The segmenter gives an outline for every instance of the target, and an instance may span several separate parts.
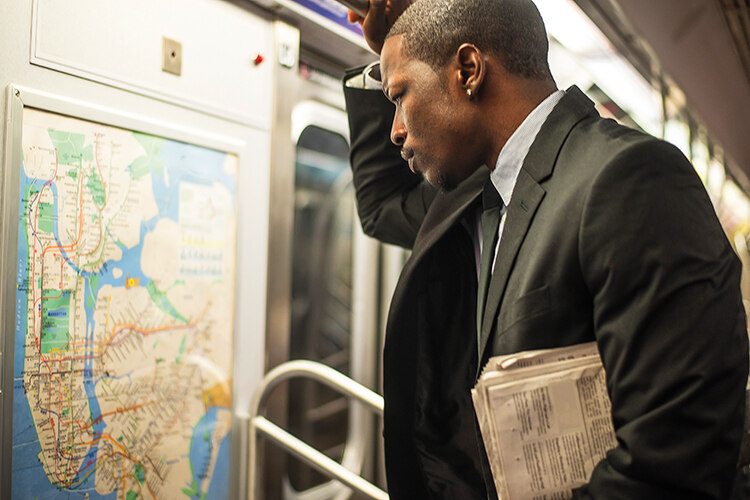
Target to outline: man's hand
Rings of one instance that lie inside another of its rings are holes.
[[[364,36],[366,41],[370,47],[375,53],[380,54],[386,36],[390,28],[395,21],[414,0],[370,0],[368,9],[364,18],[351,10],[348,11],[348,18],[351,23],[359,22],[362,26]]]

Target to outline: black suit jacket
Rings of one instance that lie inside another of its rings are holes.
[[[476,271],[466,218],[473,212],[488,172],[484,166],[452,192],[440,194],[409,171],[388,139],[393,110],[380,93],[345,88],[352,140],[351,156],[360,218],[367,234],[413,249],[394,294],[386,330],[384,373],[386,469],[391,498],[467,498],[480,495],[481,452],[473,433],[473,414],[468,392],[482,364],[492,355],[596,341],[605,367],[618,445],[595,469],[588,484],[576,492],[576,498],[643,499],[727,498],[738,455],[748,368],[748,344],[739,285],[740,265],[725,236],[704,189],[692,166],[674,146],[599,117],[591,101],[573,86],[550,114],[526,157],[513,192],[491,282],[480,337],[476,338]]]

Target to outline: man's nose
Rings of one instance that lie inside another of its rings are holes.
[[[393,143],[397,146],[401,147],[404,143],[407,135],[406,129],[403,122],[400,118],[397,111],[394,116],[394,120],[392,125],[390,138]]]

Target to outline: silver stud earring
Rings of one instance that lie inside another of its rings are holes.
[[[470,98],[472,97],[472,90],[469,88],[467,88],[466,91],[467,96]]]

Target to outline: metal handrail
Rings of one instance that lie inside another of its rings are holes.
[[[332,368],[317,362],[302,360],[297,360],[284,363],[276,367],[266,374],[254,396],[250,421],[249,472],[249,489],[251,499],[258,499],[257,492],[258,463],[257,450],[258,433],[262,433],[267,438],[298,457],[324,474],[340,481],[363,495],[376,500],[389,500],[387,493],[294,436],[259,414],[260,409],[265,402],[269,393],[282,382],[295,377],[311,378],[358,400],[381,416],[383,412],[383,400],[381,396]]]

